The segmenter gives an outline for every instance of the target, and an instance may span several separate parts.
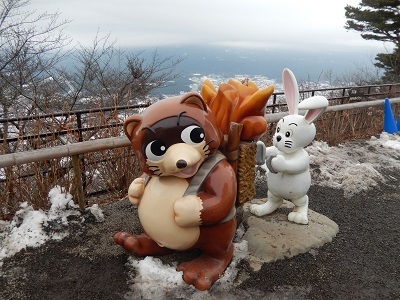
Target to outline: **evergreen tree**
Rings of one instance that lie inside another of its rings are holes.
[[[380,68],[384,69],[384,74],[381,79],[385,82],[391,83],[400,82],[400,47],[396,47],[393,53],[386,54],[384,53],[378,53],[375,59],[377,61],[374,65]]]
[[[359,7],[355,7],[348,5],[345,8],[345,16],[347,20],[345,27],[346,29],[360,31],[363,39],[370,40],[387,41],[395,43],[398,47],[400,44],[400,0],[362,0]]]
[[[345,27],[346,29],[361,32],[361,37],[367,40],[387,41],[396,44],[393,53],[379,53],[375,58],[376,61],[375,66],[384,69],[384,73],[382,80],[386,82],[400,82],[400,0],[362,0],[358,7],[347,5],[345,8],[345,16],[347,20]]]

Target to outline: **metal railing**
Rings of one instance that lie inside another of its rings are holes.
[[[341,87],[331,88],[309,89],[299,90],[300,98],[303,99],[313,96],[317,94],[325,96],[329,101],[331,106],[333,104],[338,105],[347,103],[353,101],[368,101],[388,97],[395,98],[400,96],[400,83],[395,83],[391,84],[372,85],[362,86],[357,86]],[[271,103],[267,105],[267,112],[274,113],[283,106],[287,106],[285,102],[279,103],[279,99],[284,99],[284,92],[275,92],[271,97]]]
[[[79,155],[85,153],[130,146],[129,140],[123,136],[95,140],[85,141],[72,144],[23,152],[0,155],[0,168],[6,168],[8,167],[57,158],[67,157],[71,157],[72,160],[75,182],[77,189],[77,202],[82,210],[85,206],[85,201],[84,186],[82,178],[83,173],[79,161]],[[377,106],[383,106],[385,101],[384,99],[380,99],[380,100],[351,103],[333,106],[328,107],[327,112],[332,111],[339,111],[348,110],[356,108],[361,108]],[[268,122],[276,122],[286,113],[284,112],[274,114],[270,114],[266,116]],[[391,104],[400,104],[400,98],[394,98],[390,100]]]
[[[37,134],[24,134],[12,137],[0,137],[0,144],[5,143],[9,143],[53,136],[59,137],[73,133],[77,133],[77,141],[80,142],[84,141],[83,133],[101,129],[104,129],[116,126],[122,126],[122,123],[112,123],[101,125],[89,126],[84,123],[82,116],[98,113],[117,113],[125,110],[145,108],[152,103],[149,102],[144,104],[109,107],[54,113],[48,114],[9,118],[8,119],[0,118],[0,124],[6,123],[14,126],[18,129],[19,123],[27,121],[34,121],[50,119],[65,118],[65,123],[69,120],[73,120],[75,125],[68,129],[62,129],[54,131],[44,132]],[[400,96],[400,82],[393,84],[372,85],[364,86],[355,86],[331,88],[311,89],[300,90],[300,95],[301,99],[319,94],[323,95],[330,101],[330,105],[344,104],[353,101],[367,101],[376,99],[389,97],[394,98]],[[266,107],[267,113],[275,113],[281,111],[287,104],[279,99],[284,99],[284,92],[276,92],[271,95],[270,100]]]
[[[73,133],[77,133],[79,142],[83,142],[83,132],[87,131],[91,131],[99,129],[108,128],[115,126],[122,126],[122,123],[114,124],[107,124],[100,126],[84,126],[82,116],[100,112],[104,113],[111,112],[118,112],[126,110],[147,108],[151,103],[149,102],[144,104],[130,105],[89,109],[66,112],[57,112],[49,114],[33,115],[21,117],[5,118],[0,118],[0,124],[8,123],[18,128],[17,124],[25,121],[34,121],[50,119],[53,120],[57,118],[65,118],[65,122],[69,119],[75,119],[76,125],[75,127],[67,130],[60,130],[36,134],[21,135],[17,137],[0,138],[0,143],[8,143],[36,138],[43,138],[51,136],[61,136]]]

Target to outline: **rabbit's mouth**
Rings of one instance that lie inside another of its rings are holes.
[[[283,143],[283,146],[286,148],[291,149],[293,146],[293,141],[289,140],[284,140],[282,141],[282,137],[281,135],[277,135],[276,138],[276,143],[279,144],[280,144],[281,140]]]
[[[287,148],[291,149],[293,145],[293,141],[285,141],[284,143],[284,147]]]
[[[279,135],[275,137],[273,144],[278,150],[283,152],[286,153],[290,153],[294,151],[295,151],[294,145],[294,141],[285,139],[284,140],[282,136]]]

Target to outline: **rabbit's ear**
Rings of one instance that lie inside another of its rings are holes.
[[[295,77],[293,73],[288,69],[284,69],[282,74],[283,86],[287,104],[288,105],[289,113],[292,115],[298,114],[298,108],[297,108],[299,100],[299,92],[297,82]]]
[[[327,108],[329,104],[328,100],[323,96],[313,96],[302,101],[297,107],[301,110],[307,110],[307,111],[304,117],[307,122],[310,123],[314,122]]]
[[[319,109],[314,109],[307,111],[304,117],[305,119],[309,124],[314,122],[317,118],[321,116],[326,109],[327,108],[317,108]]]

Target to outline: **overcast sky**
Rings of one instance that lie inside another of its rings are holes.
[[[318,49],[368,51],[382,51],[385,46],[380,42],[363,40],[358,33],[353,31],[347,32],[344,28],[345,21],[344,10],[346,4],[357,6],[361,0],[332,0],[328,1],[314,0],[278,0],[274,1],[260,0],[203,0],[199,1],[159,0],[115,0],[111,1],[87,0],[32,0],[30,8],[38,11],[59,12],[62,18],[71,20],[66,32],[74,41],[86,44],[93,40],[97,32],[102,36],[111,33],[112,38],[117,40],[119,46],[135,46],[140,48],[156,46],[194,44],[251,47],[257,47],[265,49],[281,48],[290,49]]]

